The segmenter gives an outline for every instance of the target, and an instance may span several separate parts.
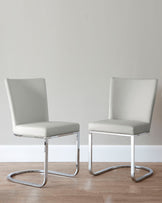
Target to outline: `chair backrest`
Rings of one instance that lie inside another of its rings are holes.
[[[116,78],[112,78],[111,81],[110,86],[110,90],[109,111],[109,118],[112,119],[133,120],[140,121],[148,123],[151,123],[152,116],[155,99],[156,92],[157,86],[157,79],[142,79]]]
[[[31,123],[37,122],[48,121],[48,112],[47,97],[45,79],[39,78],[35,78],[37,79],[7,79],[5,80],[9,102],[12,119],[13,127],[16,125],[20,124]]]

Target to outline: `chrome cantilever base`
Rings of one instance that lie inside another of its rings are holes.
[[[89,172],[93,175],[96,176],[112,170],[120,168],[131,168],[131,166],[129,165],[119,165],[115,166],[109,167],[99,171],[95,172],[92,171],[92,168],[89,168]],[[131,176],[132,180],[136,182],[139,182],[145,179],[153,174],[153,170],[147,167],[141,166],[135,166],[136,169],[142,169],[150,172],[146,174],[145,175],[138,178],[135,178],[135,176]]]
[[[106,172],[108,172],[115,169],[122,168],[131,168],[131,177],[133,181],[138,182],[139,182],[153,175],[153,170],[147,167],[141,166],[135,166],[135,136],[130,135],[126,135],[131,137],[131,165],[119,165],[106,168],[99,171],[93,172],[93,168],[92,163],[93,165],[92,156],[92,133],[93,135],[92,131],[89,135],[89,170],[90,174],[94,175],[95,176],[102,174]],[[135,177],[135,169],[141,169],[147,171],[149,172],[138,178]],[[118,134],[116,135],[123,136],[119,134]],[[98,133],[96,132],[95,132],[96,134]],[[109,134],[108,132],[107,134]]]
[[[6,178],[12,182],[21,184],[34,187],[40,188],[46,185],[48,177],[48,174],[63,176],[68,177],[73,177],[77,175],[79,171],[79,162],[80,144],[80,135],[78,131],[76,136],[77,137],[76,142],[76,168],[74,173],[73,174],[63,173],[55,171],[48,170],[48,139],[47,137],[44,141],[44,150],[45,154],[44,163],[44,170],[35,169],[31,169],[27,170],[18,171],[11,173]],[[44,174],[43,182],[41,184],[37,184],[25,181],[22,181],[14,178],[14,176],[21,175],[19,174],[24,174],[27,173],[40,173]]]

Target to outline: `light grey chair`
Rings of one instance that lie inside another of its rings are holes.
[[[80,137],[79,132],[79,128],[80,128],[78,123],[63,122],[55,121],[49,121],[48,111],[47,98],[45,79],[38,78],[36,79],[6,79],[5,83],[6,83],[7,92],[8,96],[10,109],[11,113],[13,130],[13,134],[17,136],[35,138],[39,138],[43,140],[44,144],[44,150],[45,154],[44,161],[44,170],[37,170],[33,169],[14,172],[8,175],[8,179],[13,182],[35,187],[43,187],[47,182],[47,178],[48,174],[60,175],[63,176],[72,177],[76,175],[79,171],[79,150],[80,146],[79,141]],[[74,174],[70,174],[53,171],[48,171],[48,139],[68,135],[72,135],[72,134],[76,135],[76,168]],[[21,174],[27,173],[31,173],[33,172],[40,173],[44,173],[44,179],[42,184],[37,184],[23,181],[15,179],[14,176]]]
[[[147,133],[149,133],[150,129],[152,116],[154,105],[157,86],[157,79],[140,79],[118,78],[112,78],[110,85],[109,108],[109,112],[108,119],[89,123],[89,169],[90,173],[94,175],[98,175],[103,173],[114,169],[127,167],[131,167],[131,177],[136,183],[152,175],[153,174],[153,170],[149,168],[141,166],[135,166],[135,138],[140,135]],[[127,136],[131,138],[131,166],[127,165],[119,165],[111,167],[95,172],[93,172],[92,159],[92,136],[96,134],[101,134],[123,136]],[[148,171],[145,175],[138,178],[135,177],[135,169],[142,169]]]

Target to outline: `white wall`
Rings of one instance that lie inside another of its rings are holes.
[[[47,0],[0,0],[0,108],[0,145],[17,144],[30,144],[34,141],[28,139],[16,138],[12,135],[10,117],[4,83],[4,77],[14,78],[45,77],[47,81],[47,85],[49,101],[50,119],[73,121],[81,123],[81,144],[88,144],[87,127],[88,121],[106,119],[108,111],[108,98],[109,80],[111,76],[136,77],[154,77],[159,78],[159,84],[157,97],[150,136],[138,138],[137,144],[156,145],[162,145],[162,56],[162,0]],[[116,138],[103,136],[102,139],[98,136],[95,143],[100,144],[129,144],[128,138]],[[61,138],[61,141],[57,141],[58,144],[74,144],[74,139]],[[36,140],[33,144],[41,143]]]

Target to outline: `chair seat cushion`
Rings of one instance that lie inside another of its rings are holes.
[[[48,137],[55,136],[68,133],[78,132],[79,130],[79,124],[77,123],[65,122],[56,121],[52,122],[44,122],[32,123],[17,125],[14,129],[14,134],[17,135],[25,136],[30,137],[40,137],[40,138],[44,137]]]
[[[127,134],[134,135],[142,133],[149,132],[150,128],[150,124],[144,122],[136,121],[127,120],[123,120],[107,119],[108,120],[103,120],[90,123],[89,122],[89,126],[88,126],[90,131],[97,131],[110,133],[114,133]]]

